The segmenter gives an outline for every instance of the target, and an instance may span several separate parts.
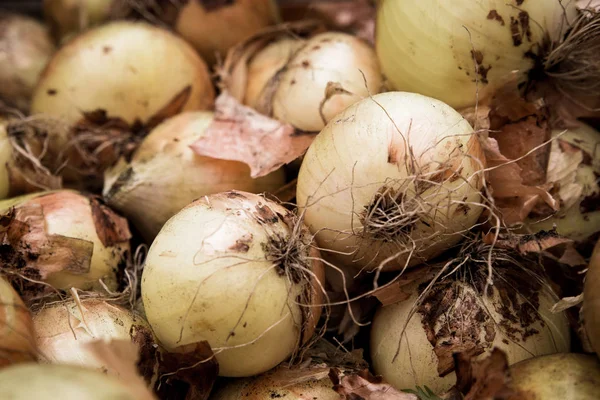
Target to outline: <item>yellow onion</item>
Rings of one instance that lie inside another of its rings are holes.
[[[203,136],[214,118],[213,112],[185,112],[166,121],[153,130],[143,141],[129,162],[123,161],[105,173],[104,196],[109,205],[122,212],[132,221],[147,241],[151,242],[168,219],[194,200],[202,196],[233,189],[257,193],[274,190],[284,184],[284,174],[282,169],[260,178],[251,179],[249,166],[241,162],[216,159],[197,155],[189,146]]]
[[[0,98],[9,105],[24,111],[29,110],[30,100],[40,75],[54,52],[55,48],[45,26],[31,18],[19,15],[0,12],[0,29],[2,33],[0,37]]]
[[[514,392],[509,399],[546,400],[564,399],[575,400],[597,400],[600,387],[600,362],[597,357],[583,354],[568,353],[537,357],[526,360],[512,366],[509,370],[510,377],[509,386]]]
[[[0,368],[16,363],[29,361],[33,361],[37,358],[36,347],[33,332],[32,320],[30,312],[17,293],[3,276],[0,274]]]
[[[395,90],[415,92],[441,100],[455,108],[467,107],[490,96],[501,86],[515,77],[522,81],[526,80],[528,72],[533,68],[547,41],[559,39],[573,21],[576,14],[575,2],[555,0],[533,0],[509,2],[502,0],[462,0],[447,2],[428,0],[405,2],[394,0],[383,0],[378,2],[378,11],[376,23],[376,41],[377,53],[384,73]]]
[[[41,353],[40,362],[55,364],[68,364],[97,369],[106,373],[119,376],[118,372],[86,347],[87,343],[97,340],[123,340],[132,341],[137,347],[142,361],[139,365],[141,374],[150,380],[156,371],[158,361],[156,355],[157,349],[150,326],[143,318],[121,307],[99,299],[90,298],[76,302],[72,300],[47,305],[33,315],[33,324],[36,342]]]
[[[168,221],[157,236],[149,250],[142,277],[142,297],[147,318],[157,338],[169,350],[206,340],[214,351],[221,376],[242,377],[260,374],[274,367],[297,351],[312,335],[321,310],[323,267],[306,228],[299,224],[295,215],[278,204],[257,195],[238,191],[231,191],[204,197],[187,206]]]
[[[481,264],[467,264],[462,273],[439,281],[433,285],[431,291],[424,292],[430,279],[418,281],[403,289],[407,295],[407,299],[379,308],[375,315],[370,336],[372,365],[375,372],[398,389],[412,389],[425,386],[438,393],[448,390],[456,382],[453,353],[464,352],[483,358],[496,347],[506,352],[510,364],[535,356],[570,351],[570,332],[567,317],[563,312],[554,314],[551,309],[558,299],[547,283],[527,273],[519,272],[519,267],[511,264],[500,267],[494,265],[494,285],[489,287],[487,294],[484,290],[487,277],[487,266],[483,260]],[[417,304],[417,299],[422,294],[422,298]]]
[[[129,242],[130,234],[126,220],[116,214],[94,197],[88,197],[73,191],[61,190],[61,191],[37,193],[10,199],[0,202],[0,212],[4,228],[0,236],[2,243],[8,249],[0,255],[4,267],[30,280],[45,282],[57,289],[68,289],[73,287],[85,290],[92,289],[101,289],[105,286],[113,292],[118,286],[117,273],[124,260],[124,256],[130,247]]]
[[[59,42],[103,22],[107,20],[109,16],[112,4],[115,0],[43,0],[43,6],[44,16],[51,28],[53,35]]]
[[[174,28],[182,37],[192,44],[207,62],[213,64],[219,57],[223,59],[230,48],[264,28],[275,23],[279,20],[279,13],[277,4],[275,0],[235,0],[211,6],[200,0],[190,0],[179,11]]]
[[[320,246],[329,250],[347,265],[371,269],[393,270],[420,263],[440,254],[461,239],[461,233],[473,226],[482,212],[480,190],[482,186],[483,155],[477,138],[468,122],[446,104],[421,95],[401,92],[389,92],[368,98],[350,107],[332,119],[316,138],[305,155],[298,177],[297,200],[309,228],[315,235]]]
[[[600,241],[598,241],[591,258],[589,264],[585,279],[585,283],[583,297],[583,319],[587,338],[595,352],[600,356]]]

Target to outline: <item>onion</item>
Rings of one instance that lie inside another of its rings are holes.
[[[36,360],[36,348],[33,333],[32,321],[30,313],[19,296],[16,292],[4,277],[0,274],[0,368],[16,363]]]
[[[524,81],[549,40],[558,40],[576,16],[575,1],[535,0],[508,2],[501,0],[463,0],[441,3],[436,0],[414,1],[409,3],[392,0],[379,1],[376,25],[376,42],[377,52],[383,71],[394,89],[415,92],[441,100],[456,108],[468,107],[490,96],[501,86],[514,77]]]
[[[58,41],[62,41],[85,30],[101,23],[107,20],[109,16],[112,4],[115,0],[44,0],[43,5],[44,17],[51,27],[53,35]]]
[[[430,291],[424,291],[431,278],[427,278],[413,283],[402,290],[406,295],[407,299],[378,309],[374,318],[371,333],[371,354],[373,370],[398,389],[411,388],[426,386],[438,393],[448,390],[455,382],[453,353],[462,352],[483,358],[495,347],[506,352],[509,363],[514,363],[534,356],[569,351],[570,335],[568,320],[564,313],[552,313],[551,309],[558,299],[547,283],[519,265],[520,261],[509,261],[513,256],[500,253],[494,253],[493,285],[485,292],[488,271],[486,263],[487,251],[479,251],[480,256],[469,261],[469,254],[465,258],[465,264],[455,274],[435,282]],[[419,295],[424,296],[417,302]]]
[[[197,155],[189,146],[203,136],[213,119],[213,113],[205,112],[186,112],[168,120],[156,128],[144,140],[128,163],[122,162],[105,173],[104,197],[110,205],[124,213],[133,222],[144,237],[151,242],[168,219],[194,200],[205,195],[235,189],[256,193],[270,191],[283,185],[284,181],[283,171],[279,170],[262,178],[252,179],[250,175],[250,169],[245,163],[210,158]]]
[[[600,388],[600,363],[597,358],[589,355],[569,353],[549,355],[529,359],[512,366],[509,371],[511,377],[509,387],[516,391],[514,399],[541,400],[567,399],[572,400],[592,400],[597,399]]]
[[[391,92],[377,95],[353,105],[337,116],[322,130],[306,153],[298,178],[297,200],[299,207],[303,209],[306,222],[321,247],[329,249],[348,265],[385,270],[401,269],[408,263],[414,265],[436,256],[460,240],[462,231],[468,230],[474,225],[482,211],[480,193],[482,182],[483,157],[479,143],[470,125],[457,113],[442,102],[416,94],[397,92]]]
[[[583,319],[587,338],[595,352],[600,355],[600,266],[600,241],[598,241],[595,247],[594,251],[590,260],[586,276],[583,297]]]
[[[273,0],[237,0],[222,2],[226,5],[203,5],[202,1],[191,0],[179,11],[174,28],[182,37],[192,44],[205,60],[212,64],[220,57],[224,57],[230,48],[262,29],[279,21],[279,14],[277,2]]]
[[[256,375],[271,369],[297,351],[312,335],[321,311],[319,305],[322,297],[323,267],[306,228],[297,223],[295,215],[278,204],[254,194],[237,191],[232,191],[204,197],[187,206],[167,222],[158,235],[149,250],[142,277],[142,297],[146,314],[156,336],[168,350],[206,340],[215,353],[221,376],[240,377]]]
[[[127,221],[103,205],[95,198],[82,195],[72,191],[63,190],[53,192],[37,193],[0,202],[0,211],[5,229],[0,236],[4,250],[0,254],[0,259],[6,269],[29,280],[43,281],[58,289],[68,289],[73,287],[85,290],[107,288],[113,292],[118,286],[117,273],[124,260],[124,254],[130,249],[129,242],[130,235],[127,225]]]
[[[29,108],[30,99],[42,71],[50,59],[55,50],[54,46],[45,27],[36,20],[24,16],[0,12],[0,29],[2,33],[0,37],[0,98],[8,104],[26,112]]]
[[[52,304],[45,307],[33,315],[33,323],[37,345],[42,355],[40,362],[56,364],[68,364],[97,369],[109,374],[120,375],[86,347],[87,343],[97,340],[124,340],[131,341],[136,344],[142,361],[139,366],[143,375],[150,381],[157,368],[156,346],[150,326],[144,319],[123,308],[98,299],[83,299],[78,302],[72,300]]]

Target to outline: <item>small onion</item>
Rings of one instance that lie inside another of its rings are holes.
[[[6,228],[2,233],[3,243],[8,244],[9,250],[1,253],[3,264],[15,273],[21,274],[27,278],[44,281],[57,289],[68,289],[73,287],[85,290],[92,289],[102,289],[104,285],[111,290],[116,290],[118,285],[117,277],[118,269],[124,261],[124,255],[130,248],[129,241],[130,235],[126,220],[116,214],[94,198],[85,196],[72,191],[62,190],[53,192],[37,193],[0,202],[0,211]]]
[[[566,353],[532,358],[514,365],[509,369],[510,379],[509,387],[517,392],[509,399],[546,400],[566,399],[573,400],[597,400],[600,389],[600,362],[597,357],[582,354]]]
[[[184,207],[201,196],[233,189],[257,193],[274,190],[284,184],[284,174],[281,169],[257,180],[250,177],[250,168],[242,162],[215,159],[197,155],[189,146],[202,137],[215,116],[211,112],[186,112],[167,120],[156,128],[145,138],[128,163],[122,162],[105,173],[104,197],[111,206],[125,214],[136,226],[142,235],[151,243],[166,221]]]
[[[405,2],[394,0],[383,0],[378,2],[378,11],[376,23],[376,42],[377,52],[383,71],[394,89],[415,92],[441,100],[456,108],[468,107],[490,96],[515,75],[521,80],[526,80],[528,72],[534,65],[547,40],[557,40],[573,20],[576,14],[575,1],[533,0],[510,2],[503,0],[462,0],[447,2],[428,0]]]
[[[220,376],[240,377],[256,375],[271,369],[297,351],[312,335],[321,310],[323,267],[307,229],[297,224],[295,215],[278,204],[257,195],[238,191],[232,191],[203,197],[192,203],[170,219],[161,230],[149,250],[142,277],[142,297],[146,314],[156,336],[168,350],[205,340],[209,342],[219,364]]]
[[[44,16],[51,28],[53,35],[59,42],[107,20],[109,16],[112,4],[115,0],[43,0],[43,6]]]
[[[30,100],[40,75],[54,52],[55,48],[45,26],[33,19],[24,16],[0,12],[0,72],[0,98],[7,103],[24,111],[29,109]]]
[[[16,363],[36,360],[36,348],[33,333],[32,319],[29,311],[17,293],[3,276],[0,274],[0,368]]]
[[[119,375],[117,371],[108,366],[86,347],[86,343],[97,340],[129,340],[137,345],[140,356],[143,361],[140,365],[143,369],[140,373],[150,380],[155,370],[157,359],[155,355],[157,350],[151,329],[147,322],[142,318],[123,308],[98,299],[83,299],[78,303],[72,300],[52,304],[45,306],[33,316],[33,323],[37,345],[41,354],[40,361],[45,363],[58,364],[68,364],[97,369],[110,374]]]
[[[584,325],[587,337],[594,351],[600,356],[600,241],[598,241],[595,248],[589,263],[588,269],[586,274],[583,298],[583,315]]]
[[[417,299],[422,292],[425,282],[418,282],[403,290],[411,296],[405,300],[380,308],[374,318],[371,333],[371,358],[374,371],[398,389],[413,389],[417,386],[426,386],[439,393],[449,389],[456,381],[452,354],[461,351],[472,352],[482,358],[494,348],[498,348],[506,352],[510,364],[535,356],[570,351],[570,333],[568,321],[564,313],[552,314],[551,309],[558,297],[545,285],[541,286],[531,276],[510,271],[506,275],[494,274],[494,285],[489,287],[489,295],[483,295],[487,271],[478,271],[468,266],[463,275],[474,280],[469,282],[453,277],[435,284],[431,292],[424,297],[422,303],[417,304]],[[513,264],[506,267],[516,269]],[[417,310],[411,315],[414,306]]]
[[[390,270],[403,268],[407,262],[414,265],[436,256],[461,239],[461,232],[469,229],[474,225],[482,211],[480,193],[482,182],[483,156],[478,140],[469,124],[458,113],[442,102],[416,94],[400,92],[390,92],[368,98],[350,107],[332,119],[316,138],[305,155],[298,177],[297,202],[304,211],[305,220],[321,247],[329,249],[348,264],[370,269],[381,268]]]

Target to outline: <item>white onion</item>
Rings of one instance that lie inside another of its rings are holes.
[[[205,112],[185,112],[166,121],[155,129],[145,138],[128,163],[122,162],[105,173],[104,197],[110,205],[124,213],[133,222],[144,237],[151,242],[168,219],[194,200],[205,195],[233,189],[257,193],[274,190],[285,184],[283,171],[279,170],[264,177],[252,179],[250,175],[250,169],[245,163],[199,156],[189,146],[203,136],[214,117],[213,113]]]
[[[53,34],[58,41],[63,41],[107,20],[114,0],[43,0],[43,9],[45,19],[51,27]]]
[[[442,2],[435,0],[424,0],[405,2],[394,0],[381,0],[378,4],[376,44],[377,52],[383,71],[394,89],[415,92],[441,100],[456,108],[468,107],[490,96],[497,89],[515,76],[520,80],[525,80],[529,71],[548,40],[556,40],[563,34],[576,15],[575,2],[558,0],[532,0],[509,2],[502,0],[463,0]]]
[[[146,259],[142,279],[142,297],[146,315],[157,337],[167,350],[205,340],[209,342],[219,364],[219,375],[239,377],[256,375],[271,369],[294,353],[312,334],[319,316],[324,272],[317,251],[312,247],[310,235],[304,227],[297,225],[295,216],[283,207],[258,195],[237,191],[232,191],[204,197],[187,206],[168,221],[153,242]]]
[[[348,265],[369,268],[402,269],[408,261],[412,266],[436,256],[461,239],[460,232],[470,229],[476,222],[482,210],[480,192],[482,181],[483,157],[478,140],[471,127],[458,113],[442,102],[416,94],[400,92],[389,92],[366,99],[350,107],[332,119],[316,138],[305,155],[298,177],[297,201],[304,214],[305,220],[321,247],[329,249]],[[367,217],[373,213],[386,214],[380,218]]]
[[[587,272],[585,277],[585,281],[583,297],[583,322],[587,338],[595,352],[600,356],[600,241],[598,241],[595,247],[589,263]]]

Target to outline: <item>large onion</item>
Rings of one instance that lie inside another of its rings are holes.
[[[384,72],[394,89],[415,92],[439,99],[456,108],[468,107],[489,96],[499,87],[515,76],[523,81],[549,39],[557,40],[573,21],[576,11],[574,1],[548,0],[533,0],[508,2],[504,0],[463,0],[448,2],[425,0],[405,2],[394,0],[381,0],[378,5],[376,36],[377,53]]]
[[[103,22],[108,19],[112,4],[115,0],[43,0],[43,6],[44,16],[51,28],[53,34],[59,42]]]
[[[257,195],[236,191],[231,191],[204,197],[187,206],[168,221],[157,236],[148,253],[142,278],[142,296],[146,315],[158,339],[168,350],[205,340],[209,342],[217,358],[220,375],[239,377],[255,375],[269,370],[293,354],[313,333],[316,321],[319,319],[323,277],[323,268],[307,230],[296,222],[294,214],[277,204]]]
[[[438,393],[449,389],[455,382],[453,352],[464,352],[483,357],[495,347],[506,352],[510,364],[535,356],[570,351],[570,333],[568,321],[564,313],[553,314],[550,310],[558,299],[545,282],[538,282],[536,277],[519,271],[518,265],[494,266],[494,285],[490,287],[488,294],[483,294],[488,270],[483,262],[480,267],[475,263],[468,263],[463,272],[440,281],[425,295],[420,304],[416,302],[429,280],[419,281],[403,289],[408,295],[407,299],[379,309],[374,318],[371,333],[371,356],[373,369],[398,389],[413,389],[417,386],[426,386]]]
[[[37,356],[32,324],[31,314],[19,296],[16,292],[4,277],[0,274],[0,368],[16,363],[30,361],[34,361]]]
[[[42,71],[50,59],[55,50],[55,48],[45,27],[34,19],[19,15],[0,12],[0,99],[10,105],[25,111],[29,109],[30,99]]]
[[[331,250],[350,265],[369,268],[400,269],[408,262],[413,265],[436,256],[461,239],[460,232],[472,228],[482,210],[479,192],[482,186],[483,157],[478,140],[469,124],[456,112],[442,102],[416,94],[397,92],[390,92],[368,98],[350,107],[332,119],[316,138],[306,154],[298,178],[297,202],[304,211],[305,221],[317,238],[320,246]]]
[[[284,184],[284,175],[282,169],[259,179],[250,178],[250,169],[245,163],[210,158],[197,155],[189,146],[204,135],[214,117],[212,112],[186,112],[168,120],[156,128],[144,140],[128,163],[122,162],[105,173],[104,196],[109,204],[124,213],[133,222],[144,237],[151,242],[168,219],[194,200],[205,195],[235,189],[257,193],[274,190]]]
[[[584,324],[588,340],[598,355],[600,355],[600,240],[596,245],[589,264],[585,280],[583,307],[583,314]]]
[[[2,233],[2,242],[6,249],[0,255],[4,267],[15,273],[36,281],[42,280],[57,289],[67,289],[74,287],[85,290],[94,288],[101,289],[105,286],[113,291],[117,289],[117,273],[124,260],[124,255],[129,249],[129,241],[130,235],[126,221],[95,199],[70,191],[62,191],[39,193],[6,200],[0,203],[0,209],[5,229]]]

